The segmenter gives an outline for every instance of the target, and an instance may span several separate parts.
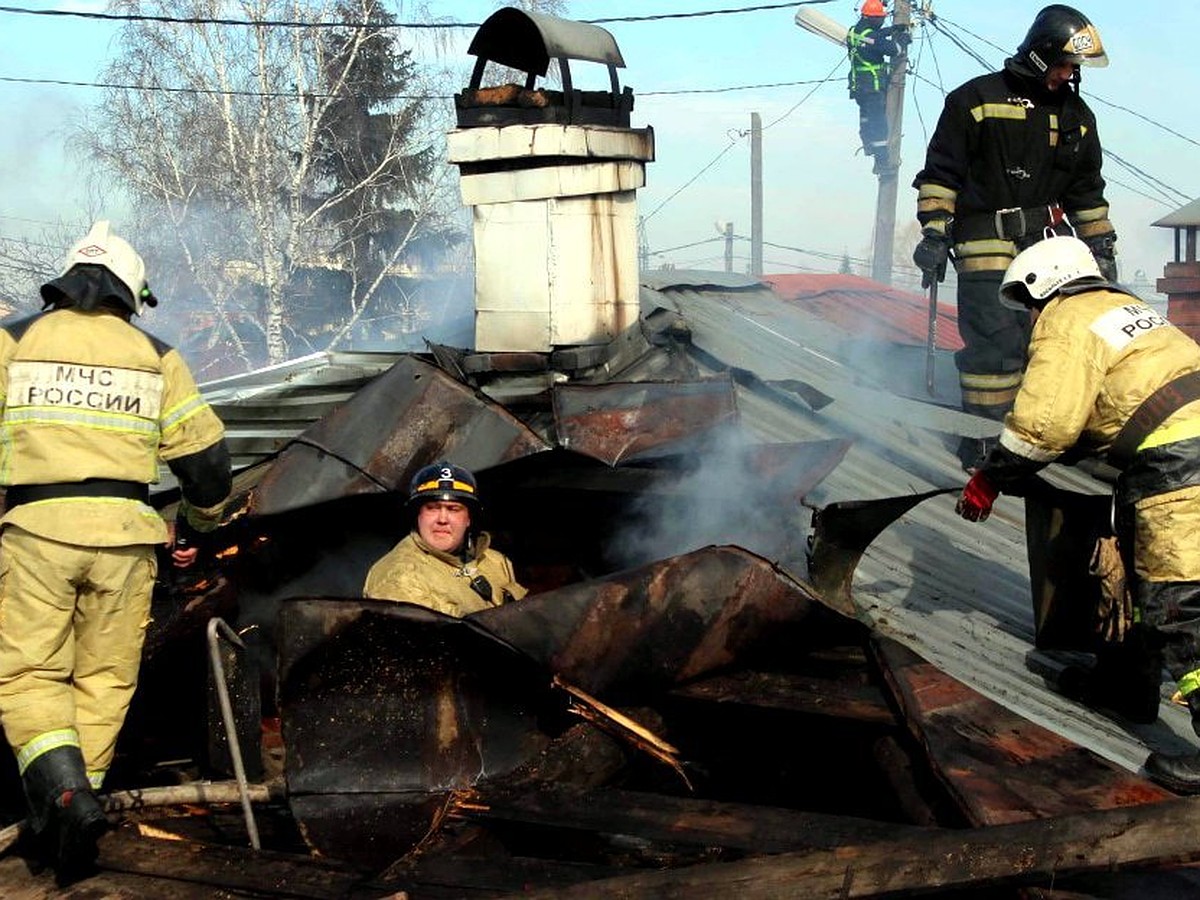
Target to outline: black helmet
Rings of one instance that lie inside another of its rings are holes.
[[[439,461],[422,468],[416,473],[411,481],[407,504],[413,512],[423,503],[440,500],[460,502],[467,506],[473,516],[480,511],[476,480],[472,473],[464,468],[445,461]]]
[[[1038,73],[1045,73],[1048,69],[1065,61],[1076,64],[1103,67],[1109,64],[1099,33],[1086,16],[1073,8],[1062,4],[1055,4],[1043,8],[1036,17],[1016,54],[1017,58]]]

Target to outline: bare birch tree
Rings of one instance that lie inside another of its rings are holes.
[[[103,79],[112,86],[82,132],[87,151],[133,198],[143,234],[162,251],[170,246],[182,289],[199,293],[211,309],[212,339],[254,363],[245,326],[248,320],[261,329],[269,364],[306,350],[289,292],[301,270],[322,267],[345,274],[346,289],[328,298],[327,323],[346,329],[372,305],[391,270],[431,238],[446,238],[444,168],[432,164],[442,135],[427,124],[422,108],[429,93],[399,41],[404,36],[376,0],[345,0],[315,4],[260,0],[122,0],[121,11],[177,21],[132,20],[121,29],[116,57]],[[248,295],[259,307],[245,316]]]

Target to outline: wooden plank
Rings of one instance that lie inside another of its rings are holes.
[[[919,837],[799,853],[791,853],[624,876],[560,889],[522,893],[523,900],[606,900],[610,898],[705,898],[734,895],[740,900],[776,900],[780,897],[803,897],[807,900],[900,896],[908,892],[932,895],[971,887],[998,886],[1051,886],[1073,875],[1111,871],[1123,867],[1154,867],[1200,860],[1200,798],[1188,798],[973,829],[925,831]]]
[[[341,865],[303,856],[175,840],[158,840],[139,836],[133,828],[121,828],[105,836],[100,843],[99,867],[106,873],[118,872],[164,879],[186,885],[200,884],[224,889],[253,891],[267,897],[312,898],[319,900],[335,897],[381,897],[384,891],[369,888],[363,873]]]
[[[460,814],[481,821],[503,821],[537,825],[547,828],[626,835],[648,841],[725,848],[744,852],[773,853],[811,848],[832,849],[844,843],[861,844],[908,835],[916,836],[931,831],[920,827],[852,817],[814,813],[750,804],[740,804],[604,788],[583,792],[561,786],[518,792],[482,791],[478,804],[462,810]]]
[[[716,703],[778,710],[882,724],[896,725],[896,717],[877,686],[844,679],[837,680],[797,674],[740,671],[691,683],[670,693],[675,697]]]
[[[931,763],[973,825],[1000,824],[1086,811],[1160,802],[1175,796],[1164,789],[1022,717],[934,667],[902,644],[878,635],[873,640],[885,679],[892,687],[909,729],[927,751]]]

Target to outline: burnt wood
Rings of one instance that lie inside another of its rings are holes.
[[[1098,809],[1156,803],[1175,795],[1014,713],[933,666],[906,647],[890,639],[878,636],[875,640],[880,665],[913,736],[925,749],[931,762],[969,820],[976,825],[1008,823]]]
[[[927,830],[895,823],[748,804],[741,804],[614,789],[586,791],[549,787],[533,791],[481,791],[478,805],[462,812],[473,820],[487,822],[519,822],[556,830],[568,829],[634,837],[647,841],[674,844],[690,844],[757,854],[812,848],[832,849],[843,844],[866,844],[903,835],[918,839]]]
[[[845,845],[836,849],[784,854],[631,875],[555,890],[521,893],[522,900],[692,897],[737,896],[738,900],[776,900],[780,897],[802,897],[808,900],[939,894],[986,886],[1050,886],[1069,876],[1125,868],[1146,868],[1200,860],[1200,839],[1195,824],[1200,813],[1200,797],[973,829],[922,831],[918,836],[863,845]]]

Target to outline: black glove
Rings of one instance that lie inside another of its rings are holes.
[[[1084,240],[1095,258],[1102,277],[1111,283],[1116,283],[1118,276],[1115,259],[1115,244],[1116,238],[1115,234],[1110,233]]]
[[[951,242],[948,236],[936,232],[924,231],[924,236],[913,252],[913,261],[922,272],[922,287],[927,288],[932,284],[935,276],[938,282],[944,280]]]

